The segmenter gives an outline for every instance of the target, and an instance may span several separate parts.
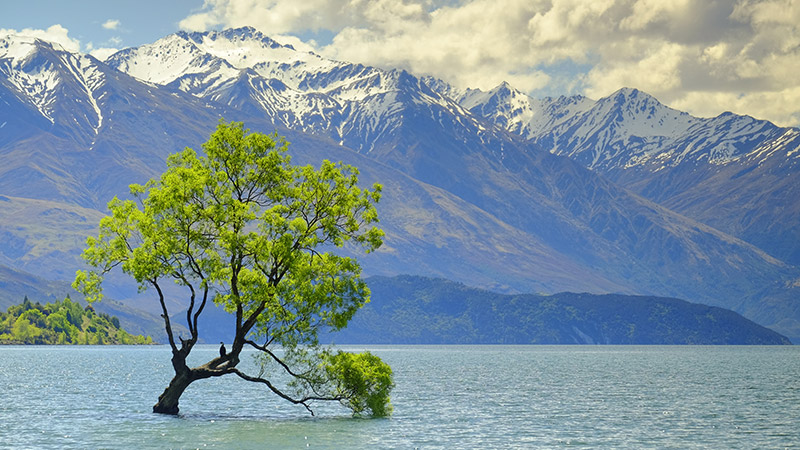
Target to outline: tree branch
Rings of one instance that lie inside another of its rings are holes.
[[[162,317],[165,323],[165,328],[168,338],[168,340],[173,351],[173,353],[177,353],[178,349],[175,342],[167,308],[164,295],[156,279],[154,279],[149,281],[156,289],[158,293],[159,297],[159,301],[162,309]]]
[[[270,350],[265,346],[261,346],[250,340],[248,340],[244,342],[259,350],[267,354],[281,366],[290,375],[303,380],[310,381],[305,375],[295,373],[288,365],[279,358]]]
[[[194,329],[196,334],[199,334],[198,327],[198,319],[204,308],[207,302],[207,300],[209,289],[207,285],[205,285],[204,288],[203,298],[193,318],[193,323]]]
[[[272,392],[284,399],[294,404],[302,404],[309,412],[314,417],[314,412],[308,404],[309,401],[341,401],[346,397],[338,396],[333,397],[315,396],[307,396],[300,399],[296,399],[286,394],[273,385],[270,381],[263,378],[250,376],[243,373],[234,367],[227,370],[228,373],[234,373],[244,380],[265,384]]]
[[[194,326],[191,319],[195,303],[196,293],[194,288],[192,284],[188,283],[188,281],[181,274],[181,278],[182,278],[189,288],[191,293],[190,300],[190,304],[188,308],[187,307],[186,318],[188,327],[193,340],[197,340],[197,331]]]

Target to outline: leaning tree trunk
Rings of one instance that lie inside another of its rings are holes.
[[[191,345],[187,342],[182,342],[182,346],[180,350],[173,350],[172,364],[175,371],[175,375],[168,386],[163,393],[159,396],[158,401],[153,407],[153,412],[165,414],[176,415],[179,413],[179,399],[187,387],[197,378],[193,372],[186,363],[186,358],[191,349]]]
[[[185,370],[177,371],[170,383],[163,393],[159,396],[158,401],[153,407],[153,412],[157,413],[175,415],[179,414],[179,399],[185,390],[194,380],[191,370],[187,368]]]
[[[176,415],[179,413],[179,400],[184,391],[192,382],[203,379],[225,375],[240,362],[238,356],[242,346],[235,346],[231,353],[213,359],[204,365],[196,368],[190,368],[186,363],[186,355],[191,351],[191,346],[185,346],[180,350],[174,352],[172,360],[175,375],[168,386],[159,397],[157,402],[153,407],[153,413]]]

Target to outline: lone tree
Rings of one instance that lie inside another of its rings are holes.
[[[311,410],[311,403],[318,400],[339,401],[358,414],[367,412],[379,416],[390,414],[389,391],[394,387],[391,368],[374,355],[336,352],[319,344],[318,331],[343,329],[356,311],[370,299],[357,260],[329,252],[350,242],[369,252],[381,246],[383,232],[373,225],[378,221],[375,205],[380,198],[381,185],[374,185],[371,190],[357,187],[358,170],[350,166],[323,161],[320,168],[291,166],[284,138],[249,132],[240,122],[221,123],[203,146],[205,157],[188,148],[169,157],[167,172],[143,185],[130,185],[134,200],[112,199],[108,204],[111,214],[101,220],[99,236],[88,238],[83,258],[95,269],[77,272],[74,284],[92,302],[102,299],[102,276],[117,266],[137,281],[141,291],[152,289],[158,295],[175,375],[152,409],[155,413],[178,414],[181,395],[193,381],[231,374],[264,385],[280,397]],[[236,316],[230,350],[198,367],[188,367],[186,359],[198,341],[202,313],[210,300]],[[189,338],[176,337],[168,311],[165,285],[176,283],[181,289]],[[237,368],[245,347],[255,348],[262,367],[258,375],[249,375]],[[292,382],[278,385],[274,378],[288,379]]]

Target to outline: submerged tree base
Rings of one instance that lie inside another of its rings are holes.
[[[179,414],[179,400],[182,394],[192,381],[190,377],[176,375],[162,394],[159,396],[158,401],[153,407],[153,412],[155,413],[171,415],[175,415]]]
[[[160,402],[153,406],[153,413],[169,415],[179,415],[179,408],[177,404],[169,405],[164,405]]]

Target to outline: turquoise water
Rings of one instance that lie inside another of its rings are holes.
[[[181,417],[153,415],[150,409],[171,376],[168,347],[0,347],[0,448],[277,448],[395,448],[452,449],[456,448],[593,449],[693,448],[726,449],[800,448],[800,347],[725,347],[437,346],[379,347],[369,348],[393,366],[397,384],[393,395],[394,415],[387,419],[354,419],[339,405],[320,406],[313,418],[302,408],[284,403],[260,387],[232,377],[196,382],[181,400]],[[214,356],[216,346],[197,348],[197,362]]]

